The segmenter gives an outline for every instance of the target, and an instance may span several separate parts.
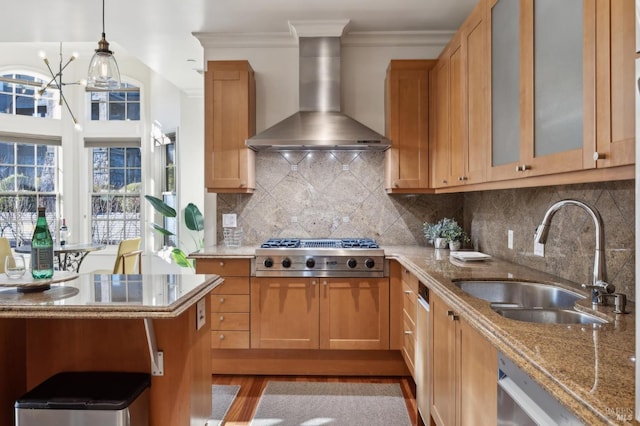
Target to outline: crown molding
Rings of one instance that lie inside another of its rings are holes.
[[[419,46],[428,46],[443,47],[448,43],[455,33],[454,31],[377,31],[375,32],[351,32],[344,34],[341,38],[342,46],[353,47],[384,47]],[[192,33],[200,42],[203,48],[244,48],[277,47],[298,47],[297,36],[307,36],[310,32],[299,32],[297,27],[290,33],[222,33],[196,32]],[[320,31],[320,26],[315,26],[315,30]],[[332,27],[336,32],[337,24]],[[295,21],[290,22],[296,26]],[[335,25],[335,20],[330,22]],[[343,21],[341,25],[347,25]]]
[[[339,20],[293,20],[288,22],[291,34],[297,38],[304,37],[342,37],[347,30],[350,20],[348,19],[343,19]]]

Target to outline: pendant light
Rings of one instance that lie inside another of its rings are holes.
[[[107,90],[111,90],[120,89],[121,83],[119,69],[113,53],[109,48],[109,44],[105,37],[105,0],[102,0],[102,36],[98,43],[98,48],[95,52],[90,62],[88,70],[87,87]]]

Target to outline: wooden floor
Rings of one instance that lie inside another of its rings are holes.
[[[417,425],[417,410],[415,398],[415,385],[410,377],[347,377],[305,376],[247,376],[225,375],[212,375],[212,384],[227,385],[240,385],[241,387],[223,422],[223,426],[236,426],[249,424],[257,407],[262,392],[268,381],[280,380],[291,381],[347,382],[374,383],[399,383],[403,393],[411,421],[413,426]]]

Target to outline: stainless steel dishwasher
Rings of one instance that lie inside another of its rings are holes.
[[[430,390],[429,386],[430,364],[429,350],[430,322],[429,292],[427,287],[419,281],[416,331],[417,335],[417,343],[415,353],[415,367],[416,397],[419,417],[420,424],[430,425]]]
[[[498,426],[504,426],[567,425],[566,426],[583,425],[576,417],[502,353],[498,353]]]

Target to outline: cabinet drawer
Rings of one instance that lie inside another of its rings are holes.
[[[249,313],[250,301],[249,295],[211,295],[211,313],[224,312],[232,312]]]
[[[211,291],[211,294],[249,294],[250,282],[248,277],[224,277],[224,282]]]
[[[248,349],[250,340],[248,331],[211,331],[211,347],[214,349]]]
[[[229,313],[224,312],[220,313],[212,313],[211,328],[213,330],[224,330],[247,331],[249,330],[250,318],[248,313]]]
[[[404,311],[408,314],[412,322],[415,324],[416,320],[417,312],[417,293],[412,291],[403,281],[403,307]]]
[[[250,274],[250,259],[217,258],[205,259],[201,258],[196,260],[196,272],[199,274],[217,274],[224,278],[232,276],[244,276],[248,277]]]
[[[404,267],[402,267],[402,281],[408,286],[410,290],[417,294],[418,290],[418,278]]]

